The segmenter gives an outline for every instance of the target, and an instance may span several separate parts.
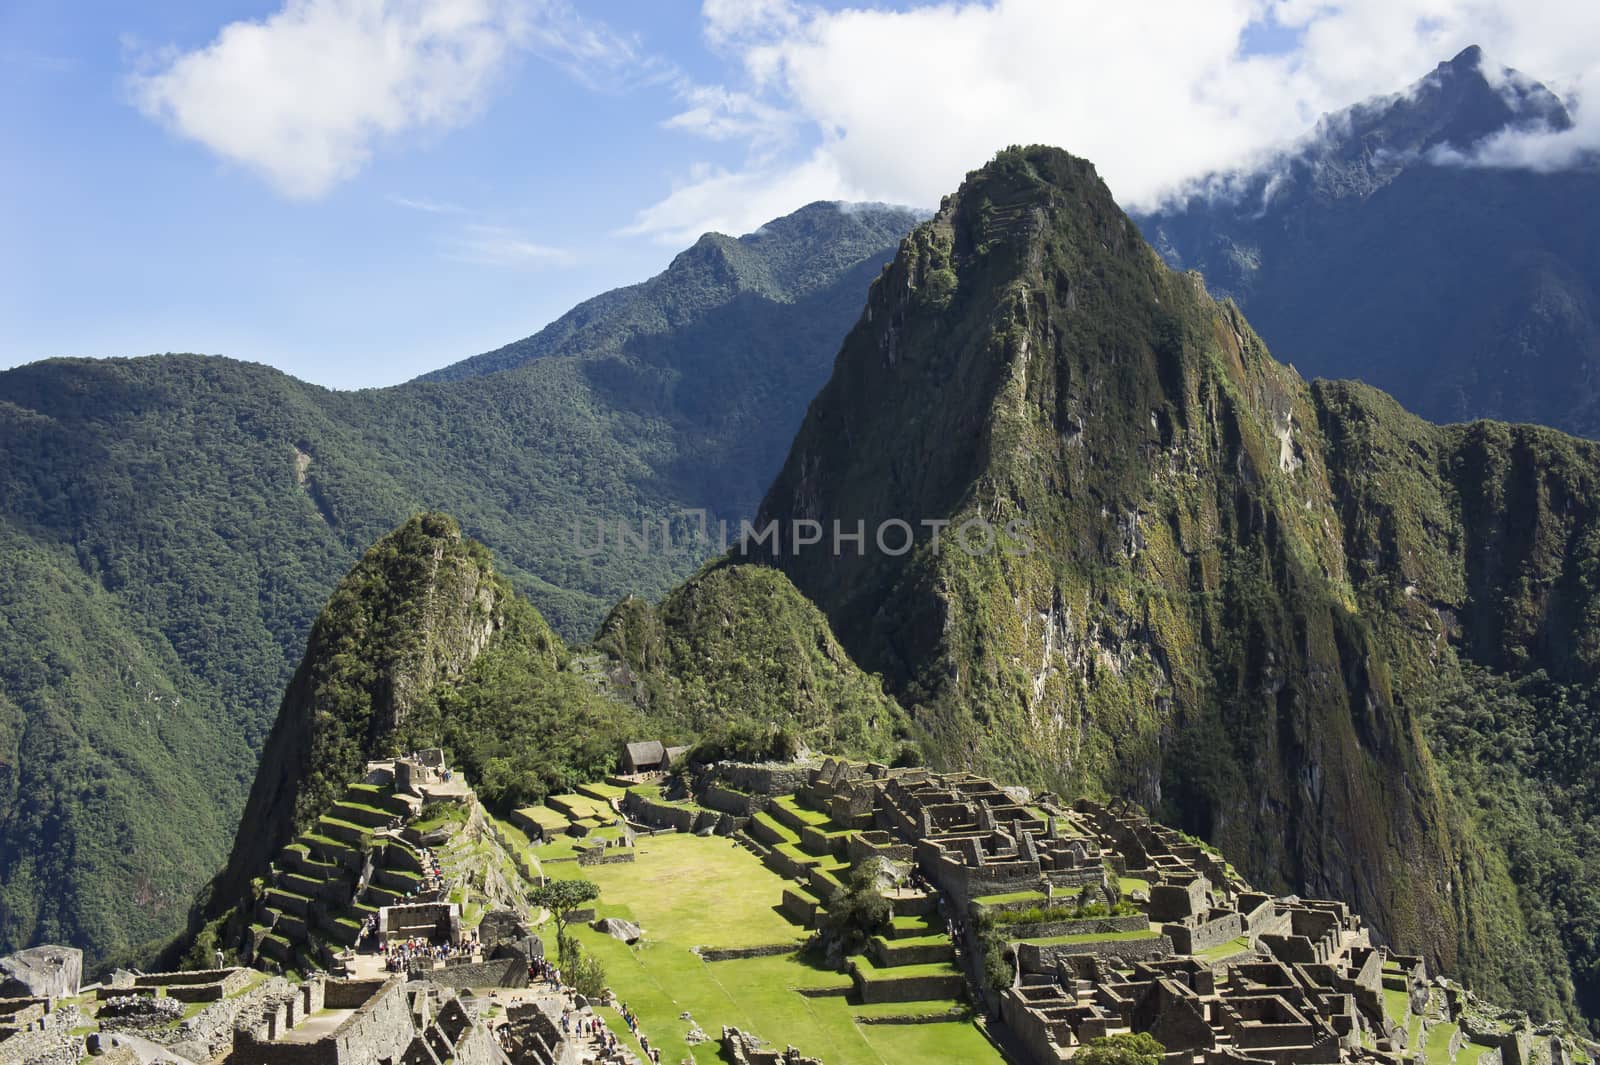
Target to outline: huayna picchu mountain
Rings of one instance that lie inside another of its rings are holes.
[[[1596,851],[1594,680],[1600,647],[1600,447],[1544,429],[1487,423],[1435,428],[1365,385],[1305,380],[1272,358],[1236,308],[1210,298],[1198,276],[1169,270],[1115,203],[1090,164],[1053,148],[1002,151],[913,233],[873,289],[765,502],[741,554],[768,558],[826,613],[843,646],[910,709],[934,762],[1060,788],[1129,796],[1218,845],[1258,883],[1348,900],[1392,942],[1544,1011],[1600,1016],[1600,894],[1580,883]]]
[[[1327,116],[1299,143],[1245,172],[1210,175],[1188,195],[1138,219],[1146,236],[1176,268],[1200,270],[1214,295],[1236,299],[1277,356],[1309,376],[1357,378],[1392,393],[1408,410],[1443,423],[1483,417],[1545,424],[1590,437],[1600,437],[1600,255],[1600,155],[1559,167],[1496,164],[1497,139],[1568,130],[1573,122],[1561,98],[1522,73],[1502,68],[1475,46],[1442,64],[1406,90]]]
[[[654,279],[588,302],[530,339],[427,380],[376,391],[329,392],[260,365],[202,356],[51,360],[0,372],[0,944],[0,951],[48,940],[84,946],[94,959],[123,956],[176,930],[203,875],[221,862],[277,706],[324,600],[361,552],[414,511],[440,506],[499,551],[499,570],[570,639],[586,639],[624,594],[659,597],[698,566],[713,548],[678,536],[665,548],[656,529],[688,508],[735,520],[753,512],[874,276],[918,216],[902,209],[817,203],[742,238],[708,235]],[[618,525],[654,533],[648,551],[618,546]],[[606,523],[605,551],[593,551],[598,521]]]

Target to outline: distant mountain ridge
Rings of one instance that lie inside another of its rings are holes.
[[[649,351],[649,338],[683,326],[744,294],[782,303],[797,303],[835,284],[840,275],[857,270],[893,245],[928,212],[881,204],[855,204],[819,200],[737,239],[720,233],[703,234],[694,246],[677,255],[664,272],[640,284],[619,288],[585,301],[533,336],[420,376],[421,381],[452,380],[504,371],[537,359],[561,355],[585,357]]]
[[[1567,130],[1573,121],[1562,100],[1539,83],[1513,70],[1493,67],[1476,46],[1442,64],[1404,92],[1369,101],[1323,119],[1306,139],[1251,171],[1213,175],[1196,183],[1193,195],[1135,219],[1171,266],[1201,271],[1212,294],[1236,300],[1275,352],[1309,377],[1359,378],[1394,395],[1406,408],[1439,423],[1487,418],[1545,424],[1581,435],[1600,437],[1600,205],[1600,159],[1550,173],[1471,162],[1500,133]]]
[[[96,958],[127,957],[144,942],[177,930],[199,882],[220,864],[278,705],[323,602],[360,553],[413,512],[444,507],[499,554],[497,570],[569,639],[590,638],[614,603],[627,594],[661,597],[715,548],[689,536],[683,509],[734,519],[752,513],[868,286],[916,218],[901,209],[816,204],[747,238],[706,237],[650,282],[585,304],[582,325],[529,338],[543,355],[503,370],[360,392],[332,392],[259,365],[192,355],[42,361],[0,373],[0,944],[0,951],[44,940],[84,945]],[[677,533],[645,550],[618,545],[617,523],[656,531],[665,520]],[[596,550],[597,522],[607,528],[604,550]]]

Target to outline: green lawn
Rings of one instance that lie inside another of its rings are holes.
[[[1043,946],[1078,944],[1096,942],[1121,942],[1156,938],[1156,934],[1148,930],[1135,930],[1099,933],[1081,933],[1037,939],[1029,939],[1022,942]]]
[[[775,910],[787,882],[765,868],[754,855],[725,839],[672,834],[640,839],[636,862],[586,868],[583,873],[601,886],[600,914],[630,917],[644,928],[645,941],[636,949],[586,928],[577,932],[584,945],[605,964],[609,985],[640,1018],[642,1031],[661,1049],[663,1062],[719,1062],[716,1041],[691,1048],[684,1040],[690,1024],[679,1017],[686,1010],[714,1041],[725,1023],[735,1025],[780,1046],[790,1043],[832,1065],[886,1065],[914,1059],[956,1063],[999,1063],[999,1056],[973,1024],[964,1020],[912,1025],[862,1025],[853,1019],[864,1007],[850,1005],[842,993],[808,998],[795,988],[842,992],[851,986],[850,976],[822,969],[787,955],[706,963],[689,951],[694,946],[733,947],[798,942],[805,934]],[[923,1002],[915,1012],[937,1012]]]
[[[866,954],[851,959],[864,980],[870,981],[881,980],[893,980],[958,974],[958,970],[954,964],[949,962],[938,962],[888,967],[880,967]]]
[[[1201,952],[1197,957],[1207,961],[1224,959],[1249,950],[1251,945],[1247,936],[1241,936]]]
[[[1424,1050],[1428,1065],[1448,1065],[1451,1059],[1449,1045],[1458,1027],[1455,1023],[1444,1022],[1427,1027],[1424,1043]]]
[[[1036,890],[1027,890],[1015,892],[975,897],[972,902],[979,907],[999,906],[1013,903],[1030,902],[1044,903],[1048,900],[1044,893]]]
[[[1408,992],[1385,987],[1383,992],[1385,1012],[1391,1025],[1404,1027],[1410,1014],[1410,1001]]]
[[[568,818],[557,811],[546,806],[523,807],[515,812],[547,832],[552,833],[564,832],[570,823]]]
[[[794,795],[779,796],[774,800],[775,804],[783,807],[794,815],[805,824],[816,827],[827,825],[831,823],[831,816],[824,812],[816,811],[801,805]]]

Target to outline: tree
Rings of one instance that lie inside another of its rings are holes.
[[[881,867],[881,859],[869,858],[852,869],[846,886],[832,895],[821,923],[826,938],[843,956],[863,950],[871,936],[889,927],[892,916],[892,903],[880,893],[877,883]]]
[[[1075,1065],[1161,1065],[1165,1051],[1164,1046],[1148,1033],[1124,1033],[1115,1035],[1096,1037],[1073,1056]]]
[[[580,879],[548,880],[528,893],[529,904],[547,909],[555,918],[559,955],[562,966],[570,970],[569,957],[575,957],[574,949],[576,945],[566,933],[567,915],[599,897],[599,887],[595,883]]]
[[[605,986],[605,969],[597,958],[582,949],[579,941],[573,940],[570,943],[572,954],[570,960],[563,961],[563,970],[567,973],[566,982],[579,993],[589,998],[597,998],[603,994]]]

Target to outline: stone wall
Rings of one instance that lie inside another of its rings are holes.
[[[704,961],[711,962],[787,955],[795,953],[799,948],[798,943],[784,943],[732,948],[720,948],[698,947],[694,950]]]
[[[1148,929],[1149,923],[1144,914],[1133,914],[1128,916],[1112,917],[1086,918],[1028,924],[996,924],[995,928],[1010,940],[1039,939],[1082,934],[1099,934],[1115,932],[1140,931]]]
[[[186,1055],[208,1061],[224,1056],[233,1046],[235,1023],[242,1012],[264,1001],[293,992],[301,996],[302,1008],[313,1002],[320,1009],[322,980],[313,981],[319,986],[314,992],[307,989],[296,989],[281,977],[272,977],[244,994],[214,1002],[183,1021],[173,1033],[169,1044],[176,1052],[195,1051]]]
[[[0,1043],[0,1065],[76,1065],[84,1058],[86,1051],[84,1037],[57,1030],[19,1032]]]
[[[725,1057],[735,1065],[822,1065],[821,1060],[804,1056],[791,1045],[781,1051],[765,1046],[757,1037],[733,1027],[724,1027],[721,1041]]]
[[[1017,956],[1023,972],[1033,974],[1053,974],[1060,959],[1074,955],[1092,955],[1106,960],[1135,961],[1159,960],[1170,956],[1173,952],[1171,940],[1164,934],[1149,939],[1089,941],[1065,944],[1039,944],[1021,943],[1016,946]]]
[[[815,767],[793,763],[748,763],[724,762],[712,766],[709,777],[739,791],[754,795],[773,796],[797,792],[806,786]]]
[[[1063,1021],[1058,1025],[1052,1025],[1042,1016],[1028,1009],[1027,1004],[1015,990],[1006,990],[1000,1001],[1001,1018],[1012,1034],[1022,1042],[1029,1055],[1029,1061],[1040,1063],[1058,1063],[1071,1060],[1063,1044],[1072,1045],[1073,1038],[1070,1030]]]
[[[713,827],[718,819],[718,813],[694,806],[675,804],[652,799],[630,790],[622,801],[624,812],[634,821],[648,826],[690,832]]]
[[[577,850],[577,865],[588,866],[626,863],[635,861],[635,851],[628,847],[598,847]]]
[[[265,1027],[241,1025],[235,1029],[235,1058],[257,1065],[375,1065],[382,1060],[399,1061],[415,1036],[410,1009],[399,977],[387,980],[329,981],[322,990],[323,1006],[332,1009],[354,1009],[353,1013],[326,1037],[308,1042],[285,1042],[278,1039],[285,1031],[269,1017]],[[304,1004],[290,1000],[292,1008],[304,1009]]]
[[[704,788],[698,796],[699,803],[709,809],[742,817],[750,817],[768,807],[771,800],[767,795],[753,794],[713,781]]]
[[[1460,1024],[1463,1031],[1473,1042],[1497,1048],[1501,1053],[1503,1065],[1527,1065],[1531,1058],[1533,1045],[1531,1028],[1524,1024],[1516,1026],[1509,1032],[1480,1023],[1471,1013],[1463,1012],[1460,1017]]]
[[[784,913],[807,929],[815,927],[818,902],[808,894],[803,895],[794,889],[786,888],[783,893],[781,907]]]
[[[1193,925],[1175,924],[1164,924],[1162,931],[1169,936],[1176,951],[1186,954],[1198,954],[1239,937],[1243,934],[1243,919],[1241,914],[1230,912]]]
[[[937,974],[915,977],[896,977],[889,979],[866,980],[857,968],[853,973],[855,990],[862,1003],[923,1001],[958,998],[965,993],[965,979],[959,973]]]
[[[482,987],[522,988],[527,986],[527,963],[521,956],[477,962],[452,964],[425,972],[423,976],[431,982],[455,989]]]

